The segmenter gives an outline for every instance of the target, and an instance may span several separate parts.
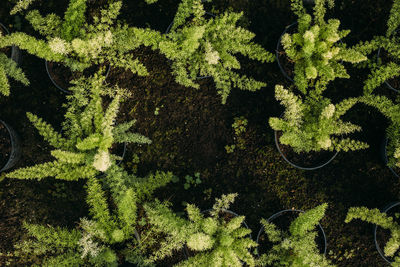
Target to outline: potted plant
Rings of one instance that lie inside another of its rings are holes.
[[[284,210],[273,215],[268,220],[262,219],[261,222],[263,226],[260,230],[257,237],[257,242],[259,246],[258,250],[260,255],[258,262],[262,266],[335,266],[325,257],[326,249],[326,239],[324,231],[319,222],[324,216],[327,205],[326,203],[305,212],[298,210]],[[318,235],[317,226],[323,238],[320,250],[316,241]],[[269,250],[263,245],[269,241]]]
[[[41,262],[41,266],[116,266],[125,262],[130,262],[136,264],[144,264],[144,258],[139,249],[139,241],[135,238],[137,225],[139,220],[137,209],[139,204],[152,199],[152,194],[154,190],[167,184],[173,177],[172,173],[160,172],[143,177],[137,177],[129,174],[120,167],[113,165],[107,172],[107,177],[103,183],[97,178],[92,176],[86,179],[86,189],[87,195],[86,202],[89,207],[90,218],[81,218],[77,227],[71,230],[65,227],[54,227],[49,225],[33,224],[25,222],[23,225],[29,236],[26,240],[21,241],[15,245],[14,255],[22,258],[28,261],[33,257]],[[111,194],[111,204],[110,201],[109,194]]]
[[[57,80],[51,75],[54,84],[60,89],[67,92],[70,80],[80,78],[82,71],[88,70],[92,75],[93,69],[97,66],[106,64],[115,67],[120,67],[143,76],[148,74],[143,64],[130,53],[141,44],[154,47],[162,35],[152,30],[144,29],[130,28],[115,22],[123,2],[119,1],[111,2],[106,9],[100,9],[101,16],[96,15],[91,19],[94,23],[89,23],[86,16],[87,0],[71,0],[63,18],[53,14],[42,17],[37,9],[27,12],[26,18],[36,30],[46,37],[46,40],[41,40],[21,32],[12,34],[0,41],[0,48],[10,45],[16,45],[30,53],[46,60],[46,66],[50,74],[54,74],[59,72]],[[53,62],[62,64],[54,66]],[[66,79],[62,81],[64,75]]]
[[[10,92],[10,85],[8,80],[8,76],[24,84],[25,85],[29,85],[29,82],[25,75],[22,71],[17,65],[18,61],[19,63],[20,53],[18,47],[14,46],[9,47],[5,47],[0,50],[0,93],[6,96],[8,96]],[[0,23],[0,42],[3,37],[9,34],[8,29],[4,25]]]
[[[362,130],[360,127],[349,122],[343,122],[340,118],[348,110],[358,102],[358,98],[349,98],[337,104],[332,104],[330,100],[320,95],[318,96],[308,95],[304,97],[299,96],[277,84],[275,90],[275,97],[285,107],[285,111],[280,118],[275,117],[269,118],[269,124],[275,131],[275,142],[279,152],[286,161],[293,166],[300,169],[311,170],[320,168],[331,162],[339,151],[347,151],[368,148],[367,144],[362,142],[353,140],[349,138],[343,138],[342,135]]]
[[[398,251],[400,247],[400,231],[399,218],[400,214],[398,209],[400,204],[400,202],[395,202],[385,207],[382,212],[378,209],[369,209],[365,207],[351,207],[348,211],[345,221],[347,223],[351,222],[354,219],[360,219],[360,220],[375,224],[374,231],[374,240],[377,250],[384,260],[393,266],[399,266],[400,262],[400,256]],[[385,233],[376,234],[377,232],[383,229],[385,229]],[[385,242],[385,244],[379,242],[381,241]],[[395,214],[394,210],[398,211]],[[382,252],[382,246],[384,247]]]
[[[80,178],[88,178],[105,172],[119,158],[111,153],[112,144],[131,142],[141,144],[149,144],[152,142],[147,138],[139,134],[127,132],[134,125],[135,121],[125,122],[115,126],[114,123],[123,94],[121,90],[117,88],[110,88],[103,84],[106,77],[97,75],[86,79],[82,78],[74,82],[76,85],[70,88],[72,94],[67,96],[68,101],[66,105],[67,109],[65,116],[65,120],[62,126],[64,136],[55,131],[53,127],[36,116],[28,112],[27,116],[47,142],[55,148],[51,153],[56,159],[55,161],[38,164],[34,166],[19,169],[7,174],[8,178],[30,179],[34,178],[39,179],[50,176],[60,179],[71,180],[77,180]],[[102,96],[108,92],[114,97],[106,110],[103,110],[102,101]]]
[[[358,45],[358,49],[365,54],[370,54],[374,51],[378,50],[377,57],[377,64],[371,60],[368,65],[371,69],[371,73],[368,78],[364,83],[364,93],[368,94],[372,93],[374,89],[385,83],[387,87],[399,93],[400,87],[399,81],[400,71],[400,38],[399,33],[400,19],[399,15],[400,9],[400,1],[394,0],[387,23],[387,30],[385,36],[376,36],[370,41],[363,42]]]
[[[313,10],[313,16],[307,13],[303,5],[303,0],[291,0],[291,8],[293,12],[298,18],[297,22],[292,24],[285,29],[278,42],[276,51],[276,55],[279,66],[284,76],[295,83],[297,88],[305,95],[308,88],[314,87],[319,91],[325,90],[328,83],[336,78],[350,78],[342,62],[358,63],[367,59],[362,53],[352,48],[347,48],[345,44],[338,42],[343,38],[349,34],[350,30],[339,30],[340,22],[338,19],[330,19],[325,22],[326,5],[333,8],[334,0],[316,0]],[[297,31],[294,29],[297,24]]]
[[[182,0],[169,30],[165,37],[160,41],[159,46],[160,51],[172,62],[172,69],[177,83],[198,89],[199,85],[194,81],[200,76],[209,76],[213,77],[218,93],[222,98],[222,103],[225,103],[232,87],[237,87],[243,90],[255,91],[266,85],[265,84],[232,71],[234,69],[240,69],[240,63],[234,55],[239,53],[250,58],[263,62],[271,62],[275,59],[272,54],[264,50],[260,45],[256,44],[251,41],[255,35],[246,29],[235,26],[244,13],[225,12],[224,14],[209,18],[205,17],[206,13],[203,6],[203,2],[210,2],[210,0]]]
[[[21,153],[19,137],[13,128],[2,120],[0,120],[0,173],[13,168],[20,158]]]
[[[174,250],[181,250],[186,246],[189,252],[189,258],[177,264],[176,266],[241,266],[245,264],[249,266],[255,266],[255,260],[250,250],[258,245],[249,237],[251,230],[241,225],[244,223],[244,216],[237,216],[226,211],[234,200],[237,194],[229,194],[217,199],[211,211],[203,213],[194,205],[188,204],[186,210],[188,215],[188,219],[181,218],[171,211],[165,203],[156,202],[144,206],[150,223],[155,231],[162,233],[166,237],[161,242],[158,250],[153,252],[149,258],[150,263],[171,255]]]

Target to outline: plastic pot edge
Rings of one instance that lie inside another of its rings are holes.
[[[383,152],[382,154],[383,160],[386,166],[388,167],[395,177],[400,178],[400,175],[395,172],[391,167],[386,164],[388,164],[387,147],[388,142],[388,138],[387,135],[384,139],[382,146],[383,146]]]
[[[391,264],[393,262],[386,258],[386,257],[380,247],[378,243],[376,238],[377,230],[378,226],[376,224],[374,227],[374,240],[375,246],[377,250],[380,255],[387,263]],[[396,202],[392,202],[385,206],[381,211],[385,213],[394,207],[400,205],[400,202],[398,201],[394,201]]]
[[[384,81],[384,82],[387,87],[397,93],[400,93],[400,90],[398,90],[394,88],[389,84],[387,80]],[[377,62],[379,61],[381,50],[382,49],[381,46],[378,50],[377,55]]]
[[[11,126],[4,122],[5,121],[0,120],[0,123],[4,125],[7,130],[8,131],[11,143],[11,150],[9,158],[4,166],[0,166],[1,167],[0,172],[2,172],[10,169],[16,165],[16,164],[19,160],[21,156],[20,140],[17,133],[16,132]]]
[[[47,74],[54,86],[60,90],[64,93],[68,94],[72,93],[69,90],[62,87],[57,84],[50,74],[49,68],[48,65],[49,62],[46,59],[45,61],[45,66]],[[111,67],[109,63],[107,66],[107,70],[105,76],[107,78],[109,74]],[[58,63],[57,61],[56,63]]]
[[[283,153],[279,147],[277,133],[277,131],[274,131],[275,140],[275,144],[278,150],[278,151],[284,160],[292,166],[298,169],[305,170],[315,170],[323,167],[327,165],[336,157],[339,152],[337,150],[336,152],[328,161],[321,165],[314,167],[302,167],[295,164],[288,160]]]
[[[13,60],[18,64],[22,63],[21,62],[21,51],[17,46],[13,45],[12,45],[11,50],[11,59]],[[6,34],[10,34],[10,32],[6,26],[0,22],[0,28],[4,29],[6,33]]]

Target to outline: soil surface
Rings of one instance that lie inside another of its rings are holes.
[[[0,124],[0,169],[2,169],[7,163],[9,159],[12,147],[11,146],[11,142],[10,135],[6,127],[1,123]]]
[[[375,109],[358,104],[343,117],[343,121],[350,121],[361,126],[363,131],[355,136],[368,143],[371,148],[360,151],[341,153],[328,165],[315,171],[301,171],[293,168],[281,158],[274,144],[274,131],[268,126],[268,118],[279,116],[283,110],[274,97],[274,86],[278,84],[289,85],[279,70],[277,63],[263,64],[238,56],[242,73],[268,84],[256,93],[233,89],[225,105],[222,104],[212,79],[199,79],[200,89],[187,88],[176,83],[167,60],[156,51],[142,47],[133,52],[151,73],[146,77],[139,77],[119,68],[111,69],[107,82],[129,90],[133,96],[122,104],[119,120],[138,120],[132,130],[148,137],[153,141],[151,145],[129,145],[123,165],[130,171],[143,175],[156,170],[172,171],[180,180],[156,191],[156,197],[161,200],[168,199],[176,212],[183,212],[186,203],[195,203],[201,210],[211,208],[215,198],[224,194],[237,192],[239,196],[230,208],[240,215],[245,215],[254,240],[261,226],[260,219],[268,217],[280,210],[292,208],[306,210],[327,201],[329,207],[321,223],[327,236],[329,258],[340,267],[378,267],[386,265],[375,248],[371,224],[358,221],[345,224],[344,220],[349,207],[357,206],[380,207],[399,199],[399,181],[384,164],[380,156],[380,147],[387,125],[386,119]],[[39,181],[31,181],[0,178],[0,233],[0,266],[26,266],[38,259],[25,260],[13,255],[13,244],[28,237],[21,226],[23,221],[74,228],[81,217],[89,217],[85,201],[84,182],[63,182],[50,178]],[[8,122],[21,136],[22,157],[16,168],[24,167],[53,160],[50,154],[51,147],[42,138],[26,117],[26,111],[36,114],[59,130],[63,119],[65,95],[53,85],[48,77],[42,60],[23,52],[23,62],[21,66],[31,83],[29,88],[11,80],[11,95],[7,97],[0,96],[0,118]],[[275,50],[278,39],[285,27],[297,19],[290,11],[290,0],[214,0],[214,9],[221,12],[226,10],[243,11],[246,17],[240,23],[256,34],[255,41],[271,52]],[[352,1],[336,1],[335,7],[326,17],[341,19],[341,29],[350,29],[351,33],[342,41],[350,46],[386,31],[386,21],[392,4],[392,0],[374,0]],[[142,0],[124,1],[120,18],[131,26],[148,27],[163,32],[171,22],[178,6],[178,1],[162,0],[149,6]],[[336,103],[345,98],[362,94],[363,81],[368,77],[369,70],[355,68],[345,64],[351,79],[339,79],[330,84],[324,94]],[[12,5],[7,0],[0,8],[1,21],[13,31],[21,30],[36,37],[40,37],[22,16],[17,19],[9,14]],[[241,115],[249,121],[243,134],[245,149],[227,153],[224,146],[234,144],[235,134],[231,124]],[[32,7],[39,9],[42,14],[55,13],[61,16],[67,7],[68,0],[36,1]],[[201,184],[184,189],[185,176],[200,172]]]

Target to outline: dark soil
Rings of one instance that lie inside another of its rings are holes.
[[[260,219],[268,217],[280,210],[288,208],[306,210],[325,202],[329,203],[329,208],[321,223],[327,235],[329,258],[340,267],[378,267],[385,265],[375,248],[370,224],[357,221],[347,224],[343,223],[348,209],[354,206],[381,207],[399,198],[399,182],[381,160],[379,155],[381,141],[388,123],[376,110],[359,104],[348,112],[343,119],[363,126],[359,137],[370,143],[370,148],[362,151],[341,153],[328,165],[316,171],[301,171],[293,168],[282,159],[274,145],[274,132],[268,125],[268,118],[281,114],[282,108],[274,97],[274,84],[288,83],[282,76],[276,63],[262,64],[239,57],[241,64],[241,73],[267,83],[267,87],[255,92],[233,90],[223,106],[212,79],[199,80],[200,90],[179,86],[174,80],[167,60],[156,51],[141,47],[134,53],[148,69],[150,76],[139,77],[121,69],[112,69],[107,81],[129,90],[134,95],[122,104],[119,120],[138,119],[133,131],[145,135],[154,142],[150,145],[129,145],[123,165],[130,171],[143,175],[150,171],[163,170],[173,171],[181,180],[177,183],[172,183],[156,192],[156,197],[161,200],[168,199],[176,212],[182,212],[184,208],[183,202],[194,203],[202,209],[211,207],[216,197],[236,191],[239,195],[231,209],[246,217],[246,222],[253,231],[253,239],[260,228]],[[88,216],[82,182],[63,183],[66,197],[54,197],[56,180],[49,178],[41,181],[31,181],[7,179],[0,182],[0,253],[13,252],[13,245],[19,241],[26,240],[27,236],[21,225],[24,220],[35,223],[75,227],[80,217]],[[21,136],[22,157],[16,168],[29,166],[51,160],[50,147],[26,118],[26,111],[34,113],[59,129],[63,118],[65,95],[55,88],[48,77],[42,60],[24,53],[22,67],[31,83],[28,88],[11,80],[11,96],[0,98],[0,117],[8,122]],[[279,37],[286,26],[296,20],[290,9],[290,2],[286,0],[214,0],[215,9],[224,11],[229,7],[235,11],[244,11],[250,30],[256,33],[255,41],[270,51],[274,51]],[[342,41],[351,45],[386,31],[386,22],[392,0],[364,0],[360,1],[336,1],[336,6],[329,16],[341,19],[341,29],[351,29],[351,34]],[[160,0],[156,4],[148,5],[142,0],[124,2],[120,18],[131,26],[148,27],[164,32],[172,20],[178,5],[178,1]],[[335,103],[346,97],[362,95],[363,82],[370,72],[364,69],[357,69],[347,64],[350,79],[339,79],[331,84],[324,93]],[[249,121],[244,135],[245,149],[226,154],[225,145],[234,144],[234,131],[232,125],[234,118],[243,116]],[[26,20],[22,19],[20,27],[9,13],[12,4],[6,1],[0,7],[0,16],[4,24],[38,37]],[[43,14],[64,12],[68,1],[36,1],[35,5]],[[28,260],[0,254],[0,266],[26,266]],[[185,176],[199,171],[202,183],[187,190],[183,188]],[[135,161],[133,155],[139,156],[140,164]]]
[[[298,166],[307,168],[311,168],[315,167],[320,166],[326,163],[335,156],[336,152],[326,151],[326,150],[318,152],[312,151],[306,153],[304,152],[296,153],[290,146],[281,144],[279,140],[282,134],[280,131],[276,133],[278,138],[278,144],[279,148],[284,156],[292,163]]]
[[[276,225],[278,230],[289,233],[290,224],[298,217],[300,213],[294,210],[285,212],[269,221],[270,222]],[[260,255],[267,252],[274,244],[269,241],[268,237],[265,233],[265,231],[262,231],[259,237],[258,242],[259,246],[258,247],[258,251]],[[320,227],[318,225],[316,228],[318,234],[315,240],[318,250],[319,248],[320,253],[324,253],[325,246],[325,242],[323,233]]]
[[[0,169],[2,169],[7,163],[9,159],[12,147],[11,146],[11,142],[10,135],[6,127],[1,123],[0,124]]]

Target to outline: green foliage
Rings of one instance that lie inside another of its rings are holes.
[[[235,117],[234,120],[234,124],[233,122],[232,127],[234,130],[235,134],[234,138],[235,142],[235,144],[228,146],[227,144],[225,147],[227,153],[233,153],[236,147],[240,149],[240,150],[244,150],[245,149],[246,139],[241,135],[246,132],[246,127],[248,123],[247,119],[245,117],[241,116],[242,117]]]
[[[28,35],[22,32],[18,32],[7,35],[0,39],[0,48],[2,48],[14,45],[19,47],[20,49],[25,50],[29,53],[35,55],[48,61],[54,61],[59,62],[63,60],[63,56],[60,54],[52,51],[49,44],[43,40],[38,40],[34,37]]]
[[[236,137],[237,136],[238,136],[246,131],[246,127],[248,123],[247,119],[245,117],[241,116],[242,117],[235,117],[234,119],[234,123],[232,125],[233,130],[234,129]]]
[[[393,35],[400,25],[400,1],[398,0],[393,0],[393,3],[387,23],[387,29],[386,36],[388,37]]]
[[[196,186],[201,183],[200,173],[198,172],[196,172],[193,177],[189,175],[187,175],[185,176],[185,180],[184,189],[186,190],[190,188],[192,186]]]
[[[383,84],[386,80],[398,77],[400,73],[400,66],[397,62],[400,58],[400,50],[399,46],[400,42],[400,38],[396,36],[394,37],[379,37],[375,37],[372,41],[363,43],[359,45],[361,49],[365,50],[366,53],[370,53],[375,50],[381,47],[381,56],[383,53],[387,53],[387,57],[391,60],[383,65],[381,58],[378,64],[374,63],[370,63],[369,66],[371,68],[371,72],[368,77],[368,78],[364,83],[364,94],[371,94],[373,90]]]
[[[15,62],[11,59],[5,54],[1,52],[0,53],[0,94],[7,96],[10,94],[10,85],[8,79],[8,77],[10,77],[17,81],[21,82],[25,85],[29,85],[29,82],[22,70],[18,67],[16,62]],[[2,31],[0,29],[0,43],[2,42],[6,35],[3,35]]]
[[[351,222],[354,219],[360,219],[360,220],[375,224],[381,228],[389,230],[391,234],[390,238],[387,242],[384,247],[384,253],[386,257],[394,257],[393,261],[391,265],[394,266],[400,266],[400,256],[398,253],[400,246],[400,225],[394,221],[394,218],[389,216],[385,213],[381,212],[377,209],[369,209],[365,207],[351,207],[348,211],[345,221],[347,223]]]
[[[326,150],[333,151],[347,151],[368,148],[367,144],[347,138],[342,138],[342,135],[348,134],[357,131],[361,131],[360,127],[349,122],[344,122],[339,118],[343,115],[353,106],[358,102],[358,98],[349,98],[335,105],[330,102],[330,100],[321,96],[317,98],[311,96],[307,96],[303,99],[279,85],[275,86],[275,97],[286,108],[282,118],[278,118],[274,117],[269,119],[270,126],[276,131],[281,131],[282,134],[279,139],[280,144],[289,145],[296,153],[305,152]]]
[[[266,253],[261,255],[258,263],[263,266],[290,266],[295,267],[322,266],[334,266],[326,257],[319,252],[315,240],[318,234],[316,228],[319,222],[324,216],[327,205],[326,203],[300,214],[290,225],[289,231],[285,231],[278,229],[276,225],[263,219],[261,221],[264,228],[264,231],[267,236],[269,241],[273,243],[273,247]]]
[[[232,87],[237,87],[243,90],[256,91],[266,84],[238,74],[232,71],[232,69],[240,69],[240,63],[234,55],[239,53],[250,58],[263,62],[271,62],[275,59],[272,54],[264,50],[260,45],[256,44],[251,41],[255,35],[246,29],[236,26],[237,21],[242,17],[243,13],[226,12],[216,17],[208,18],[206,14],[201,0],[183,0],[179,6],[173,22],[172,26],[165,39],[160,42],[159,49],[168,59],[172,60],[172,67],[173,73],[176,77],[176,82],[183,85],[193,87],[198,89],[200,85],[195,82],[198,76],[212,76],[215,82],[218,93],[222,98],[222,103],[225,103]]]
[[[76,230],[69,230],[64,228],[38,225],[24,222],[23,226],[28,232],[31,239],[23,241],[15,245],[16,253],[18,256],[22,256],[31,254],[41,256],[43,257],[43,262],[41,266],[71,266],[82,265],[83,261],[78,252],[78,242],[81,237],[81,233]]]
[[[81,35],[79,34],[85,22],[86,0],[70,0],[69,5],[64,15],[64,20],[61,26],[61,38],[67,41],[72,41],[75,37]]]
[[[32,3],[36,1],[37,0],[17,0],[19,1],[15,3],[15,5],[10,12],[11,15],[15,15],[15,14],[23,11],[24,10],[28,9],[28,8]]]
[[[309,87],[315,86],[317,91],[321,91],[325,90],[328,83],[336,78],[350,78],[341,61],[346,62],[357,63],[367,59],[363,54],[355,49],[347,48],[345,44],[337,43],[351,31],[346,30],[339,30],[340,22],[338,19],[330,19],[326,22],[324,18],[326,11],[325,5],[329,4],[332,8],[333,4],[333,0],[316,0],[314,8],[314,17],[307,13],[304,7],[302,0],[291,0],[292,6],[292,10],[298,17],[297,32],[292,34],[286,33],[282,36],[281,42],[287,57],[294,63],[294,81],[299,90],[305,95]]]
[[[368,94],[359,99],[361,102],[376,108],[387,118],[388,118],[390,123],[388,128],[386,130],[388,141],[387,149],[388,163],[387,165],[391,167],[400,167],[400,104],[395,103],[386,97],[385,96]]]
[[[138,223],[137,206],[143,202],[149,200],[153,191],[171,181],[173,175],[169,173],[158,172],[142,178],[130,175],[120,167],[113,165],[107,172],[102,184],[98,178],[94,177],[88,178],[86,187],[87,195],[86,201],[91,219],[81,218],[78,229],[69,230],[62,228],[54,228],[50,226],[32,225],[26,225],[30,239],[25,240],[16,245],[17,254],[21,256],[28,255],[35,255],[40,257],[43,266],[117,266],[118,255],[125,256],[133,261],[143,257],[135,247],[137,243],[135,239],[135,228]],[[113,244],[119,244],[119,250]],[[111,193],[111,204],[110,202],[109,193]]]
[[[25,85],[29,85],[29,82],[22,70],[18,67],[16,62],[9,58],[4,54],[0,52],[0,93],[6,96],[10,95],[10,87],[9,82],[7,76],[8,76],[24,84]],[[0,35],[0,39],[2,38]]]
[[[128,28],[128,27],[115,22],[122,5],[122,1],[111,1],[107,8],[100,10],[100,16],[96,16],[92,17],[93,23],[89,24],[85,15],[87,0],[71,0],[63,18],[51,13],[47,16],[43,17],[38,10],[29,11],[25,18],[32,24],[33,28],[46,38],[46,41],[37,39],[22,33],[11,34],[4,42],[0,41],[0,48],[9,45],[16,45],[32,54],[49,61],[60,62],[75,71],[81,71],[94,65],[107,64],[116,67],[120,67],[143,76],[148,74],[145,66],[134,57],[131,52],[138,47],[142,45],[156,47],[161,37],[161,33],[147,29]]]
[[[150,205],[145,205],[145,209],[150,222],[154,229],[166,236],[160,245],[160,250],[154,251],[149,260],[154,261],[172,255],[173,251],[180,250],[186,245],[195,255],[184,261],[181,262],[175,266],[240,266],[244,263],[250,266],[255,266],[255,259],[249,250],[257,245],[254,241],[247,237],[252,230],[242,227],[244,216],[240,216],[228,219],[224,217],[227,213],[225,211],[234,200],[236,194],[230,194],[228,195],[223,195],[221,199],[217,199],[209,216],[205,216],[195,205],[187,205],[188,220],[179,217],[165,205],[157,202]]]
[[[366,55],[370,54],[380,48],[380,55],[386,53],[386,57],[390,60],[383,65],[381,58],[378,63],[378,64],[370,60],[368,65],[371,69],[371,73],[365,82],[364,87],[364,94],[371,94],[373,90],[383,84],[386,80],[399,77],[400,73],[400,66],[399,62],[400,58],[400,37],[397,30],[400,24],[400,0],[394,0],[387,23],[387,30],[385,36],[375,36],[371,41],[361,42],[357,45],[357,49]]]
[[[121,98],[121,91],[117,88],[110,90],[104,83],[104,77],[96,75],[87,79],[81,79],[75,82],[75,86],[70,89],[72,94],[68,96],[67,109],[62,127],[63,130],[62,135],[55,131],[53,127],[36,116],[30,113],[26,113],[29,119],[48,143],[56,149],[51,152],[56,159],[55,161],[36,165],[31,167],[23,168],[8,173],[7,177],[11,178],[28,179],[43,179],[41,178],[52,176],[58,179],[71,180],[76,180],[80,178],[89,178],[107,170],[114,163],[118,156],[111,154],[110,150],[113,144],[120,143],[129,143],[148,144],[152,142],[149,139],[137,134],[126,132],[133,126],[134,121],[124,123],[114,126]],[[114,91],[114,97],[107,109],[103,110],[103,106],[102,95],[109,91]]]

